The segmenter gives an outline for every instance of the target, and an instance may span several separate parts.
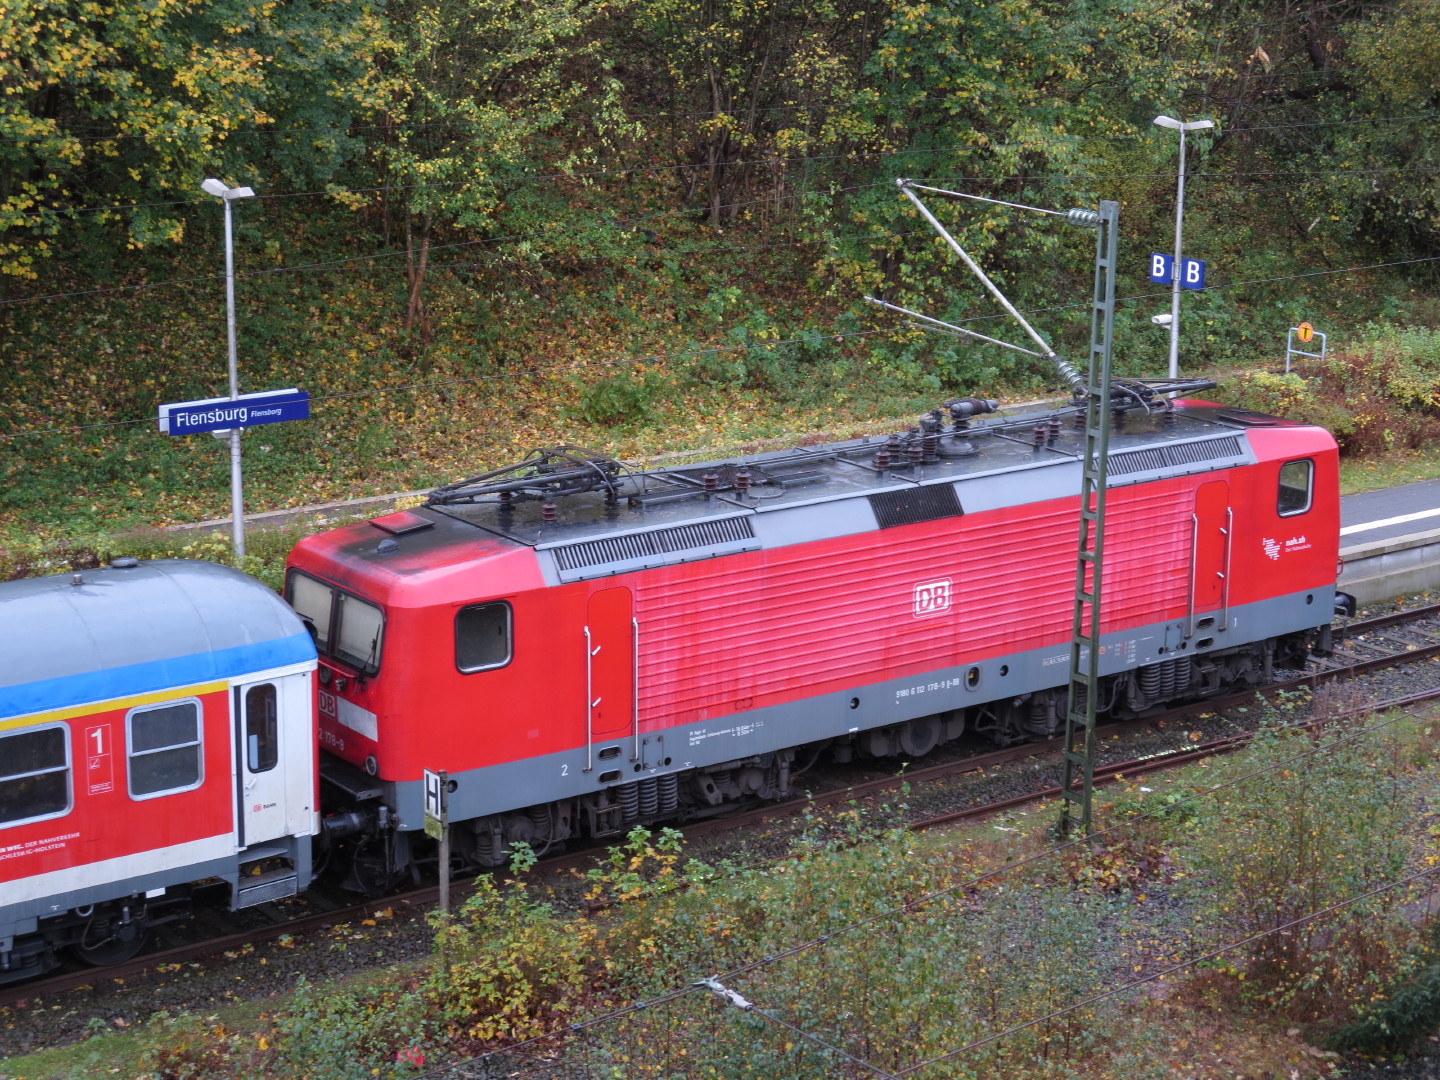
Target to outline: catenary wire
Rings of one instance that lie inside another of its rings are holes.
[[[93,289],[63,291],[0,300],[0,309],[52,300],[138,291],[221,279],[222,275],[209,274]],[[413,253],[403,248],[389,251],[241,272],[234,275],[238,280],[336,267],[344,267],[359,263],[374,264],[381,260],[413,257]],[[1063,174],[997,177],[935,177],[934,181],[999,183],[1011,180],[1043,181],[1140,178],[1170,178],[1170,173]],[[429,253],[520,241],[561,234],[563,228],[559,225],[537,231],[427,246]],[[710,212],[710,208],[684,208],[656,212],[623,222],[629,230],[639,229],[649,222]],[[1248,176],[1321,175],[1307,170],[1294,171],[1260,171],[1240,173],[1206,172],[1191,174],[1194,179],[1228,179]],[[810,198],[815,192],[797,192],[789,195],[722,204],[721,210]],[[1334,175],[1360,175],[1402,173],[1432,173],[1440,171],[1440,166],[1366,170],[1336,170]],[[855,185],[823,192],[828,196],[891,186],[889,180],[869,184]],[[1292,185],[1270,185],[1287,188]]]
[[[343,400],[384,394],[443,388],[510,378],[542,376],[554,372],[573,371],[596,367],[617,366],[740,350],[769,349],[779,345],[802,343],[813,339],[805,337],[749,344],[710,346],[702,349],[555,366],[518,373],[510,372],[438,382],[406,384],[311,397],[311,401]],[[1440,261],[1440,255],[1401,261],[1248,280],[1207,286],[1206,291],[1373,270],[1399,266]],[[0,433],[0,439],[14,439],[51,434],[123,427],[155,422],[154,416],[136,419]],[[900,332],[895,327],[870,331],[824,331],[821,336],[837,340]],[[1088,302],[1024,309],[1024,314],[1038,314],[1089,307]],[[1116,303],[1129,302],[1168,296],[1169,292],[1152,292],[1116,298]],[[961,325],[1006,318],[1003,314],[967,318]]]

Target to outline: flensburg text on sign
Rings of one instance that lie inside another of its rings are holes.
[[[174,436],[196,434],[211,431],[246,427],[292,420],[307,419],[309,415],[309,397],[306,391],[293,388],[241,395],[236,398],[216,398],[160,405],[157,425],[161,432]]]

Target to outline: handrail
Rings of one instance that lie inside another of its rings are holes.
[[[1231,555],[1233,539],[1233,509],[1227,506],[1227,522],[1225,530],[1225,548],[1223,569],[1220,573],[1222,580],[1221,617],[1219,629],[1223,631],[1228,628],[1228,616],[1230,581],[1229,573],[1231,568]]]
[[[586,662],[586,723],[587,745],[586,764],[583,771],[587,773],[593,771],[593,711],[600,699],[592,700],[593,690],[593,658],[600,650],[599,645],[592,650],[590,646],[592,638],[589,626],[585,625],[583,631],[585,640]]]
[[[1192,535],[1186,629],[1185,635],[1187,639],[1194,636],[1194,623],[1196,596],[1196,579],[1197,571],[1199,522],[1198,513],[1192,513],[1191,517],[1192,525]]]
[[[632,716],[633,746],[631,761],[636,761],[640,759],[639,704],[639,639],[638,618],[632,615]]]

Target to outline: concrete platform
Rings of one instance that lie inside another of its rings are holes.
[[[1340,589],[1354,596],[1361,605],[1391,599],[1398,596],[1440,590],[1440,480],[1430,480],[1341,498],[1341,535],[1340,554],[1346,565],[1340,579]]]

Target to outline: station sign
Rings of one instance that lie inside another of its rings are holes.
[[[309,415],[309,397],[307,391],[292,388],[240,395],[236,398],[223,397],[160,405],[158,416],[158,427],[161,432],[173,436],[189,435],[212,431],[247,427],[292,420],[308,419]]]
[[[1201,291],[1205,286],[1205,278],[1206,262],[1197,259],[1181,258],[1181,288]],[[1173,284],[1174,256],[1162,253],[1151,253],[1149,261],[1149,281],[1161,284]]]

